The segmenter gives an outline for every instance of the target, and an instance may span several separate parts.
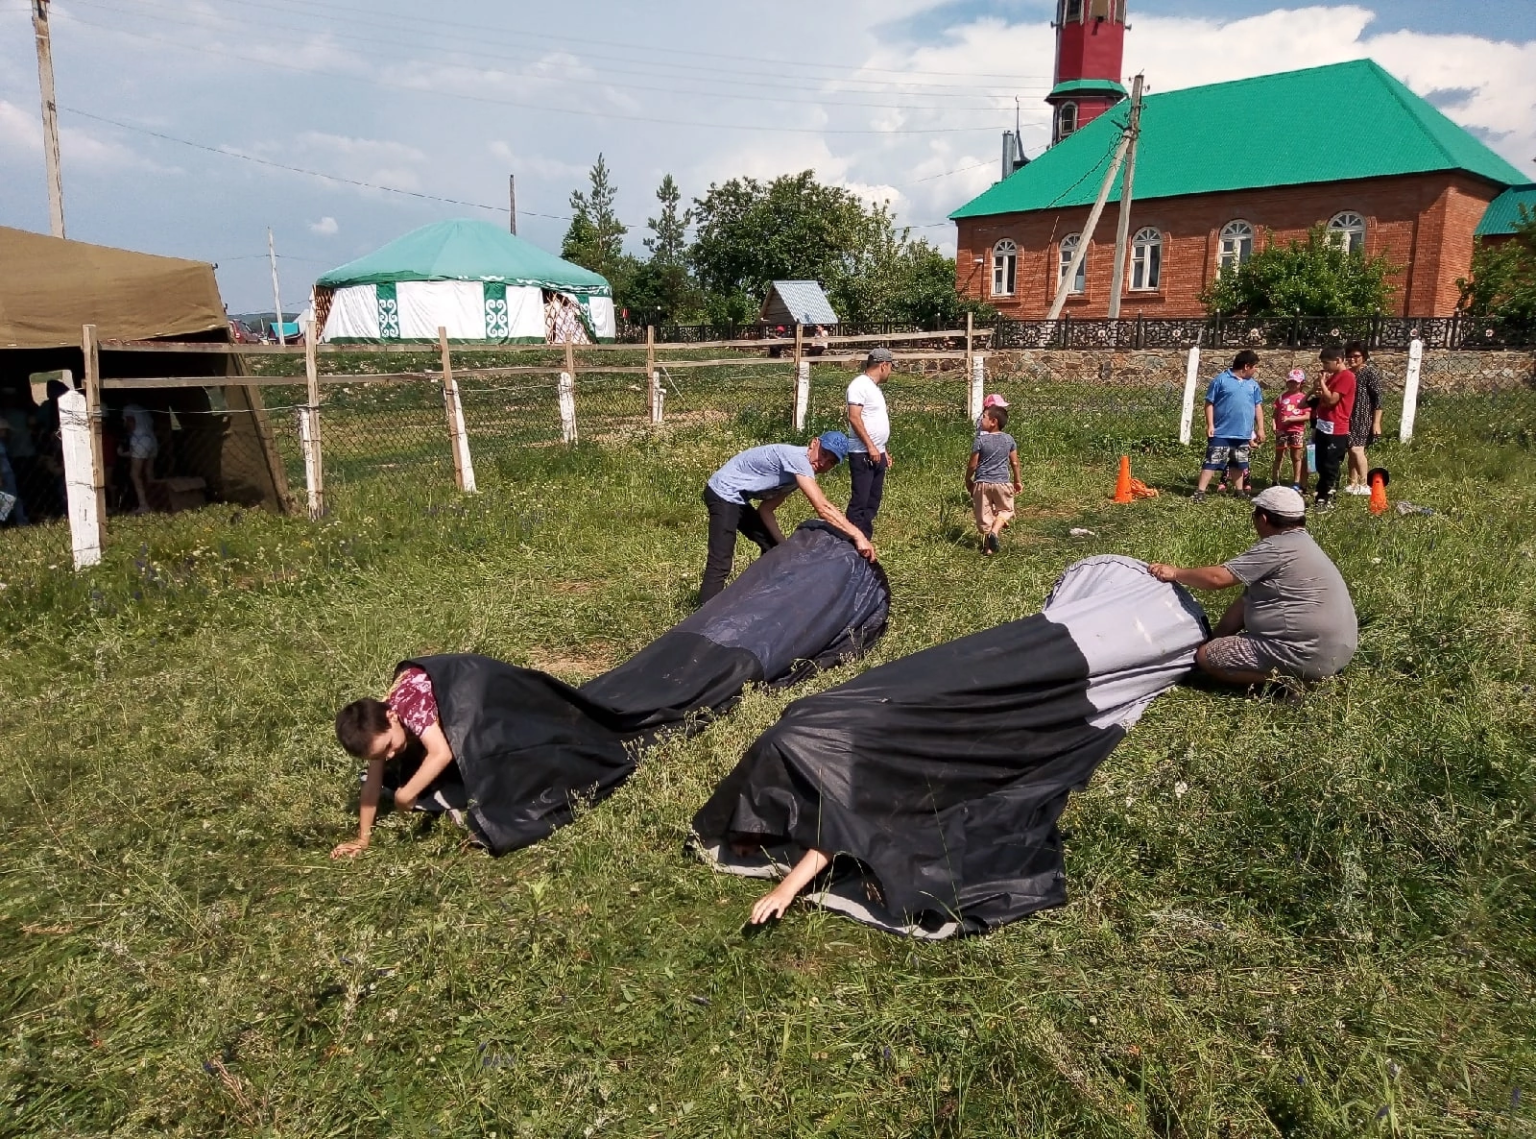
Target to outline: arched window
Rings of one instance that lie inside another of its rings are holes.
[[[1073,102],[1064,102],[1059,108],[1057,114],[1057,141],[1063,139],[1075,132],[1078,126],[1079,117],[1077,104]]]
[[[1162,236],[1157,229],[1148,227],[1135,233],[1132,246],[1130,289],[1135,290],[1157,290],[1160,286]]]
[[[1230,271],[1234,271],[1252,256],[1254,241],[1254,229],[1248,222],[1240,220],[1235,220],[1226,224],[1221,230],[1218,252],[1218,273],[1223,275]]]
[[[1363,216],[1353,211],[1345,211],[1334,216],[1328,224],[1327,233],[1329,239],[1349,253],[1364,253],[1366,223]]]
[[[1062,238],[1059,245],[1059,253],[1058,288],[1065,278],[1073,258],[1081,244],[1081,234],[1071,234]],[[1086,289],[1086,253],[1079,265],[1070,291],[1074,294],[1083,294]]]
[[[993,263],[992,296],[1012,296],[1015,291],[1017,264],[1017,246],[1013,240],[1005,238],[997,242],[993,250]]]

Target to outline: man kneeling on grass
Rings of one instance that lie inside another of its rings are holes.
[[[1155,562],[1147,567],[1158,580],[1211,591],[1244,584],[1244,593],[1227,608],[1211,639],[1197,650],[1196,661],[1202,670],[1220,682],[1238,686],[1258,685],[1279,676],[1316,680],[1336,674],[1348,664],[1357,647],[1358,626],[1349,591],[1339,571],[1305,529],[1305,499],[1290,487],[1270,487],[1254,498],[1253,525],[1261,541],[1223,565],[1184,568]]]
[[[774,515],[777,507],[798,489],[802,491],[819,517],[849,537],[861,555],[872,562],[877,557],[873,544],[822,494],[815,477],[833,468],[849,454],[850,440],[840,431],[827,431],[804,447],[792,444],[767,444],[738,453],[709,478],[702,497],[709,514],[707,557],[699,595],[701,605],[723,591],[733,563],[737,534],[745,535],[765,552],[785,540]]]

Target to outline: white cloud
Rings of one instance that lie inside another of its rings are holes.
[[[333,236],[339,232],[339,225],[335,218],[327,215],[322,217],[317,221],[307,226],[310,232],[320,236]]]
[[[61,126],[59,131],[61,162],[66,174],[72,169],[95,173],[128,170],[166,174],[181,173],[178,168],[161,165],[120,143],[77,128]],[[26,110],[8,101],[0,100],[0,149],[35,155],[40,166],[42,159],[42,129],[39,112]]]

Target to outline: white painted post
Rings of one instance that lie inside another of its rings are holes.
[[[1400,424],[1399,440],[1404,444],[1412,440],[1415,423],[1423,353],[1423,341],[1415,337],[1410,343]]]
[[[808,414],[810,393],[810,372],[811,366],[809,360],[801,360],[797,366],[797,373],[794,406],[794,430],[799,433],[804,430]]]
[[[91,424],[86,398],[81,392],[71,389],[58,399],[68,513],[74,563],[76,570],[98,564],[101,560],[101,532],[96,489],[100,482],[94,469]]]
[[[972,357],[969,387],[967,417],[974,421],[980,416],[984,398],[985,376],[984,355],[977,354]]]
[[[660,369],[653,369],[650,373],[650,422],[654,425],[662,425],[664,412],[665,389],[662,382]]]
[[[1182,400],[1179,427],[1179,442],[1187,446],[1191,441],[1191,432],[1200,362],[1200,350],[1198,345],[1192,345],[1188,352],[1185,381]]]
[[[457,488],[463,493],[476,493],[475,477],[470,454],[460,393],[452,369],[451,356],[445,327],[439,326],[438,330],[445,404]]]
[[[309,516],[314,521],[322,517],[323,507],[321,480],[321,459],[316,428],[317,409],[310,407],[298,408],[298,418],[304,464]]]
[[[575,444],[578,440],[574,396],[574,380],[570,372],[560,372],[557,391],[561,426],[562,441],[567,444]]]

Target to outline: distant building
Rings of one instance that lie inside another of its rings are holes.
[[[1121,315],[1183,318],[1204,312],[1199,297],[1219,276],[1271,242],[1289,242],[1319,223],[1348,248],[1386,257],[1397,267],[1391,313],[1408,316],[1449,315],[1460,297],[1455,281],[1469,270],[1475,234],[1511,233],[1520,200],[1536,199],[1526,176],[1368,59],[1175,91],[1144,98],[1131,213],[1131,240]],[[1123,0],[1059,0],[1052,148],[950,215],[957,223],[957,283],[960,290],[1019,320],[1045,317],[1083,231],[1126,118],[1118,81],[1126,13]],[[1120,186],[1117,180],[1063,312],[1074,317],[1107,316]]]
[[[1477,227],[1475,234],[1478,240],[1490,244],[1496,244],[1507,241],[1513,237],[1517,228],[1525,218],[1536,217],[1536,183],[1527,183],[1509,188],[1491,203]]]

